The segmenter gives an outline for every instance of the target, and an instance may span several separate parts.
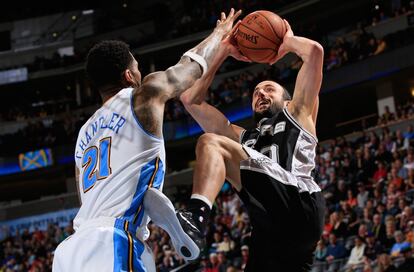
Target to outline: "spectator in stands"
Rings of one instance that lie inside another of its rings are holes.
[[[209,256],[209,262],[207,268],[201,272],[219,272],[219,264],[218,257],[216,252],[211,252]]]
[[[394,234],[395,242],[391,249],[390,253],[392,257],[397,257],[402,256],[401,254],[401,250],[403,249],[411,246],[409,242],[405,241],[404,240],[404,236],[403,232],[398,230],[397,232],[396,230]]]
[[[338,182],[337,186],[337,190],[336,190],[334,199],[335,203],[339,203],[341,201],[346,200],[348,196],[346,195],[348,194],[347,189],[346,183],[344,179],[339,179]],[[339,159],[338,162],[339,163],[340,163]]]
[[[377,169],[374,174],[373,177],[373,179],[376,183],[386,178],[387,176],[387,171],[383,162],[381,161],[379,161],[377,165]]]
[[[335,234],[331,233],[329,236],[329,243],[327,249],[327,255],[326,260],[328,264],[328,270],[331,271],[335,271],[340,267],[340,263],[338,261],[346,256],[346,250],[344,246],[340,243],[338,242]]]
[[[230,238],[229,233],[225,232],[223,235],[223,241],[219,243],[218,247],[217,248],[218,253],[220,251],[226,253],[224,254],[231,253],[235,248],[235,242]]]
[[[366,191],[365,185],[361,182],[360,182],[357,184],[358,188],[358,192],[359,190],[357,197],[358,208],[361,209],[363,209],[365,206],[368,200],[369,193],[370,192]]]
[[[380,272],[392,272],[396,271],[396,268],[392,263],[391,257],[385,253],[382,253],[378,258],[378,267],[377,271]],[[373,270],[371,269],[367,271],[365,272],[370,272]]]
[[[159,272],[166,272],[171,270],[179,265],[179,262],[173,252],[168,245],[164,245],[163,248],[163,256],[162,263],[159,270],[161,271]]]
[[[354,195],[352,190],[350,189],[348,189],[347,194],[347,199],[346,203],[352,208],[353,208],[358,205],[357,199]]]
[[[381,246],[380,242],[376,240],[374,233],[369,232],[366,238],[365,239],[366,244],[364,254],[370,261],[372,261],[376,260],[377,256],[383,251],[383,247]]]
[[[312,272],[323,272],[325,269],[325,265],[327,254],[327,248],[323,239],[322,239],[318,241],[317,246],[315,252],[315,261],[313,267]]]
[[[398,172],[396,167],[395,166],[391,168],[390,177],[390,184],[393,184],[396,189],[397,190],[401,190],[404,185],[404,181],[399,175],[398,177]]]
[[[364,223],[360,223],[360,225],[359,225],[357,234],[362,240],[362,242],[364,242],[366,237],[368,236],[368,228],[366,224]]]
[[[373,234],[376,240],[381,242],[379,243],[383,244],[385,242],[386,236],[385,226],[382,222],[382,219],[380,214],[376,213],[373,217],[373,225],[371,229],[371,231]]]
[[[408,247],[402,248],[400,252],[404,259],[403,263],[399,266],[398,267],[396,271],[399,272],[410,272],[414,271],[414,261],[413,254],[411,246],[406,246]]]
[[[217,253],[218,259],[218,271],[221,272],[226,272],[229,267],[231,266],[231,262],[227,259],[226,254],[226,253],[222,251],[218,251]]]
[[[414,169],[409,169],[407,173],[407,179],[406,177],[405,182],[407,186],[407,196],[409,196],[410,194],[411,199],[414,192]]]
[[[405,180],[406,179],[408,178],[408,169],[404,167],[403,166],[401,159],[397,159],[394,164],[394,168],[395,168],[397,172],[397,176]]]
[[[363,266],[364,262],[364,251],[366,246],[362,237],[358,236],[356,236],[354,241],[355,245],[352,249],[351,252],[350,256],[347,262],[346,267],[347,271],[362,271]]]

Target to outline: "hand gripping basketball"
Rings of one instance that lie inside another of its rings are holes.
[[[283,19],[284,22],[287,30],[283,38],[283,41],[279,48],[278,52],[275,58],[269,61],[269,64],[272,65],[285,56],[289,51],[289,50],[286,45],[286,41],[290,38],[294,36],[293,32],[290,25],[287,20]]]
[[[252,61],[260,63],[271,63],[277,56],[280,45],[282,44],[283,38],[287,30],[284,20],[278,15],[272,12],[265,10],[258,10],[247,15],[238,26],[236,34],[237,43],[241,53]]]
[[[243,56],[239,50],[236,45],[237,43],[235,40],[235,33],[240,22],[240,21],[233,27],[234,22],[240,15],[243,12],[240,10],[235,13],[234,9],[232,8],[228,16],[223,12],[221,14],[221,19],[217,20],[216,30],[223,31],[226,33],[222,42],[222,44],[227,50],[227,54],[238,60],[242,61],[251,62],[247,57]]]

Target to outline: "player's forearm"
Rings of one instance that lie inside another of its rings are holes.
[[[212,82],[217,71],[221,65],[227,57],[227,56],[223,50],[219,50],[218,54],[217,54],[212,63],[207,73],[195,82],[195,84],[187,90],[180,96],[180,100],[181,100],[183,104],[189,107],[193,104],[199,105],[204,101],[208,90]]]
[[[198,45],[189,51],[198,55],[205,60],[206,66],[205,68],[198,62],[193,60],[187,56],[183,56],[179,62],[174,66],[166,70],[168,80],[169,84],[173,85],[173,94],[169,97],[175,97],[181,95],[186,90],[195,84],[197,79],[201,78],[203,72],[208,73],[209,69],[217,70],[221,59],[228,55],[227,49],[220,47],[221,42],[225,35],[224,31],[218,30],[214,30],[212,34],[205,39]],[[203,69],[207,69],[207,71],[203,71]]]
[[[204,58],[207,64],[208,70],[214,63],[215,59],[218,54],[225,55],[227,53],[223,51],[228,49],[227,48],[220,46],[222,41],[228,33],[227,33],[220,29],[215,29],[210,35],[199,44],[193,48],[189,50],[189,51],[197,54]],[[228,56],[228,51],[227,54]]]
[[[230,123],[223,113],[222,113],[217,109],[211,105],[204,101],[199,105],[195,104],[189,105],[185,105],[185,108],[201,127],[205,133],[213,133],[231,138],[232,139],[237,140],[237,136],[232,128]]]
[[[296,54],[302,59],[304,63],[317,61],[323,64],[323,48],[320,44],[315,41],[311,40],[307,38],[297,36],[293,36],[283,41],[286,45],[287,50]]]

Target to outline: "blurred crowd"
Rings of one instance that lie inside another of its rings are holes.
[[[0,242],[0,271],[3,272],[26,271],[31,272],[36,272],[51,271],[54,251],[58,244],[74,232],[71,224],[64,229],[50,223],[46,231],[40,231],[38,228],[31,232],[27,229],[22,230],[14,236],[10,236],[4,240]]]
[[[335,67],[339,67],[345,63],[358,60],[381,53],[391,45],[391,47],[401,46],[398,42],[409,43],[413,41],[409,38],[414,34],[410,31],[398,33],[397,38],[392,35],[378,39],[371,33],[367,33],[365,29],[368,26],[374,26],[391,18],[413,13],[414,9],[414,0],[372,0],[371,10],[367,10],[369,19],[357,22],[350,32],[346,34],[347,38],[339,37],[335,42],[330,42],[327,36],[333,33],[326,33],[315,24],[299,25],[295,26],[295,33],[304,36],[317,40],[325,47],[325,67],[327,71]],[[186,0],[181,7],[176,7],[168,2],[156,4],[151,11],[159,13],[156,17],[162,17],[166,20],[156,21],[156,34],[153,38],[145,37],[143,41],[130,40],[124,37],[118,37],[130,44],[132,49],[148,43],[154,43],[162,40],[176,38],[213,28],[219,18],[220,12],[235,7],[242,9],[245,14],[261,9],[274,10],[296,1],[279,0],[275,1],[262,0],[248,1],[209,1],[205,0],[196,2]],[[87,52],[87,48],[75,48],[74,55],[70,56],[61,55],[57,52],[50,57],[36,57],[34,62],[26,65],[30,72],[45,70],[61,67],[83,62]],[[103,16],[103,25],[108,18]],[[410,41],[405,41],[406,37]]]
[[[403,105],[398,105],[395,112],[386,107],[384,113],[378,118],[377,127],[352,140],[341,137],[319,146],[316,159],[317,180],[323,191],[327,202],[327,209],[324,231],[315,251],[315,264],[312,271],[361,271],[366,272],[413,271],[414,225],[414,127],[410,125],[390,132],[388,125],[414,117],[414,104],[410,101]],[[240,200],[226,182],[215,204],[207,234],[207,243],[200,260],[199,272],[241,272],[249,258],[250,223],[247,214]],[[54,118],[55,113],[41,108],[32,114],[25,114],[26,110],[16,108],[7,112],[2,111],[0,121],[28,121],[28,125],[16,133],[0,135],[1,155],[44,147],[51,147],[75,142],[79,127],[86,121],[88,115],[82,112],[76,115],[67,114],[59,118]],[[15,236],[11,236],[0,242],[0,271],[50,271],[55,246],[73,232],[71,226],[63,229],[50,224],[46,231],[35,230],[32,234],[27,229]],[[329,71],[349,63],[370,57],[414,41],[414,34],[412,28],[385,36],[380,40],[364,30],[365,25],[360,24],[347,35],[325,45],[325,71]],[[300,59],[279,67],[274,66],[257,73],[247,71],[221,80],[216,88],[211,90],[207,99],[210,104],[222,109],[237,103],[249,103],[254,85],[261,80],[272,78],[284,85],[293,82],[301,65]],[[216,21],[217,10],[227,9],[231,1],[202,1],[196,4],[188,0],[188,7],[171,36],[180,36],[211,27]],[[185,264],[171,246],[168,235],[160,228],[150,224],[151,235],[148,241],[153,251],[159,271],[164,272]],[[370,25],[376,25],[389,18],[413,12],[414,1],[393,0],[389,1],[375,1]],[[50,59],[38,58],[29,69],[33,71],[65,66],[82,61],[82,57],[66,58],[57,55]],[[190,118],[178,100],[172,100],[166,105],[165,118],[167,122]],[[285,4],[289,1],[241,1],[245,10],[256,10],[257,6]],[[178,197],[176,208],[182,207],[184,202]],[[94,99],[89,105],[97,105]]]
[[[348,141],[343,138],[336,139],[326,146],[320,146],[316,160],[319,184],[323,190],[327,203],[328,210],[323,235],[317,247],[315,257],[318,264],[314,271],[337,271],[343,263],[336,261],[349,257],[345,264],[345,271],[392,271],[390,266],[400,266],[408,261],[412,262],[412,246],[414,246],[414,215],[413,211],[414,183],[414,131],[412,125],[408,125],[404,131],[399,129],[392,132],[385,126],[379,134],[373,131],[366,133],[353,141]],[[414,271],[413,265],[410,269],[405,271]],[[370,268],[375,266],[377,270]]]
[[[388,125],[401,120],[414,117],[414,103],[398,106],[395,115],[386,111],[378,120],[377,133],[373,128],[368,132],[363,131],[360,136],[352,140],[347,140],[343,137],[320,144],[317,151],[316,162],[317,180],[323,191],[327,204],[327,211],[323,234],[315,251],[314,272],[325,271],[341,271],[386,272],[398,267],[399,271],[413,271],[414,223],[414,129],[412,124],[390,132]],[[220,194],[215,203],[207,231],[207,246],[202,250],[198,272],[241,272],[249,258],[249,247],[250,229],[249,218],[243,205],[228,183],[225,183]],[[71,226],[63,229],[50,225],[47,231],[36,231],[30,234],[26,229],[16,236],[10,236],[0,243],[0,271],[49,271],[55,246],[73,232]],[[153,251],[159,271],[169,271],[184,264],[171,245],[168,234],[150,223],[151,235],[148,242]],[[175,208],[182,208],[189,191],[175,195]]]
[[[324,70],[327,72],[347,64],[365,59],[369,57],[378,55],[385,51],[394,49],[414,42],[414,28],[410,28],[389,34],[379,39],[365,30],[366,24],[359,23],[356,27],[334,39],[321,38],[325,51]],[[242,98],[248,97],[251,85],[245,81],[260,76],[249,72],[245,72],[235,76],[231,76],[222,80],[218,87],[213,90],[208,100],[215,105],[225,106]],[[44,107],[25,105],[26,106],[13,105],[13,109],[8,106],[4,107],[0,115],[0,121],[26,120],[35,117],[52,116],[58,112],[63,112],[62,105],[49,105]],[[262,74],[283,84],[292,83],[302,63],[298,59],[290,63],[284,63],[265,70]],[[383,4],[384,1],[380,1],[378,10],[374,9],[372,17],[384,20],[390,17],[413,12],[414,1],[392,1],[387,5]],[[36,70],[44,70],[61,66],[67,66],[75,62],[83,60],[83,56],[76,55],[72,57],[62,57],[57,53],[51,59],[39,58],[29,67]],[[169,121],[180,120],[187,116],[179,101],[171,101],[166,108],[165,119]],[[209,1],[203,1],[204,5],[188,10],[195,14],[207,12],[202,7],[213,10],[224,8],[223,5],[208,4]],[[239,68],[245,68],[246,64],[230,59],[219,72],[233,71]],[[259,5],[269,3],[265,3],[242,1],[248,6],[245,8],[254,10]],[[97,105],[99,98],[95,97],[83,102],[81,106]],[[309,28],[311,37],[319,36],[317,29]],[[73,94],[69,110],[76,108]],[[390,11],[386,12],[381,9],[388,6]],[[377,17],[384,12],[387,16]],[[281,4],[284,1],[277,1]]]

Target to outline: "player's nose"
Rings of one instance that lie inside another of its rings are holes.
[[[257,91],[257,93],[259,97],[263,97],[265,94],[265,92],[263,88],[259,88]]]

